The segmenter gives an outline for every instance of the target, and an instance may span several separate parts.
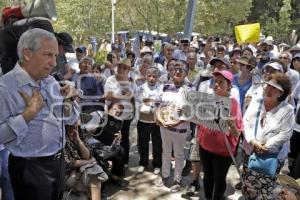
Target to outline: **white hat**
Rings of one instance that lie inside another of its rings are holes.
[[[152,53],[152,51],[148,46],[144,46],[141,50],[140,53]]]
[[[284,90],[281,85],[280,85],[277,83],[272,79],[268,81],[267,80],[266,84],[270,85],[275,88],[281,91],[282,92],[284,92]]]
[[[272,67],[272,68],[281,72],[283,72],[283,68],[282,65],[277,62],[271,62],[267,63],[262,67],[265,68],[268,66]]]
[[[297,53],[293,58],[293,59],[298,58],[300,58],[300,53]]]
[[[267,36],[266,39],[267,40],[274,42],[274,40],[272,36]]]

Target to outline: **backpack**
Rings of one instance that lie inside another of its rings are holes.
[[[12,22],[4,26],[0,31],[0,65],[4,74],[8,72],[13,69],[18,59],[17,50],[17,46],[20,36],[27,30],[31,28],[40,28],[54,33],[54,30],[52,25],[49,20],[49,19],[42,17],[30,17],[32,18],[27,18]]]

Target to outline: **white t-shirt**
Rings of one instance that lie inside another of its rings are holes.
[[[122,84],[116,80],[116,79],[115,75],[108,77],[104,86],[104,91],[105,93],[109,92],[113,92],[113,95],[116,95],[121,96],[122,94],[125,90],[131,92],[133,99],[136,92],[136,87],[134,83],[130,81],[127,81]],[[121,100],[117,100],[113,102],[115,103],[122,103],[123,107],[124,105],[124,110],[121,116],[119,117],[123,120],[128,120],[133,119],[134,115],[134,109],[133,100],[131,99],[123,99]],[[105,103],[107,106],[111,104],[112,102],[107,100],[106,99]]]
[[[113,68],[115,69],[105,68],[103,72],[104,73],[102,73],[105,78],[107,78],[115,74],[116,74],[117,70],[117,67]]]
[[[159,83],[158,83],[154,86],[149,86],[149,84],[148,83],[144,83],[144,84],[138,87],[136,94],[136,107],[138,111],[149,111],[149,113],[154,111],[155,106],[155,102],[159,100],[162,93],[162,89],[163,85]],[[145,105],[143,102],[144,99],[147,99],[145,98],[154,100],[154,102],[149,105]],[[139,112],[137,112],[137,118],[141,121],[147,123],[154,123],[154,121],[147,121],[139,119]]]

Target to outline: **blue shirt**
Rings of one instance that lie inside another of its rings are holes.
[[[103,110],[104,106],[104,102],[102,98],[104,93],[104,89],[101,81],[99,83],[93,74],[81,74],[77,73],[74,77],[76,79],[72,80],[75,82],[77,89],[83,90],[82,91],[83,95],[81,96],[80,94],[80,102],[82,107],[81,107],[83,112],[94,110]]]
[[[77,73],[72,81],[76,82],[75,83],[77,88],[82,90],[83,92],[84,97],[82,97],[87,99],[90,98],[98,99],[102,97],[103,93],[101,93],[101,89],[99,84],[98,84],[97,80],[93,74],[83,74]]]
[[[252,79],[250,79],[243,84],[241,85],[239,82],[239,77],[238,75],[234,75],[233,81],[232,84],[234,85],[238,88],[240,96],[240,106],[242,111],[244,111],[243,106],[244,108],[244,102],[245,96],[250,87],[251,87],[252,83]]]
[[[62,108],[63,98],[60,93],[60,87],[57,81],[52,76],[42,79],[39,85],[30,77],[28,73],[17,64],[14,69],[0,78],[0,131],[0,144],[4,144],[7,149],[15,156],[24,157],[39,157],[53,155],[61,149],[63,148],[62,139],[65,139],[64,124],[74,124],[78,118],[79,114],[79,106],[74,102],[70,117],[63,119],[63,112]],[[41,110],[30,122],[26,123],[22,115],[22,114],[26,107],[24,99],[20,96],[19,91],[22,91],[31,96],[34,89],[38,89],[43,97],[44,101],[44,106]]]

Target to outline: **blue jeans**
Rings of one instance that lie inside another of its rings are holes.
[[[7,200],[14,200],[14,196],[8,171],[8,158],[9,152],[5,149],[0,151],[0,186],[2,190],[2,199]],[[1,200],[1,196],[0,198]]]

